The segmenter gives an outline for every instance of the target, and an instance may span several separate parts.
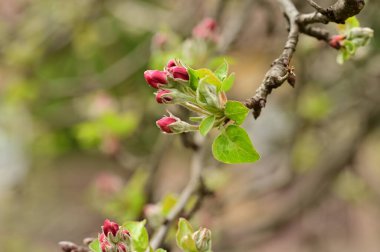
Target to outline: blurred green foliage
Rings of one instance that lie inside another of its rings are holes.
[[[30,147],[33,153],[38,153],[47,157],[61,154],[74,149],[89,148],[102,150],[101,144],[105,142],[105,137],[111,136],[123,145],[126,139],[137,138],[129,142],[141,142],[134,151],[150,149],[151,145],[140,139],[141,135],[132,135],[138,126],[142,115],[145,107],[150,105],[145,102],[150,93],[143,82],[142,72],[149,59],[147,41],[150,32],[145,30],[137,34],[130,30],[126,30],[124,22],[111,11],[123,2],[117,0],[107,1],[90,0],[76,1],[37,0],[32,2],[16,1],[9,3],[22,12],[0,24],[0,42],[2,58],[0,66],[4,73],[3,84],[0,88],[0,106],[22,107],[31,117],[34,137]],[[101,105],[77,103],[81,100],[98,95],[100,89],[116,107],[112,110],[97,116],[87,116],[90,110],[102,110]],[[130,54],[141,47],[142,54]],[[153,128],[155,125],[140,126],[146,129]],[[147,136],[158,135],[157,131]]]

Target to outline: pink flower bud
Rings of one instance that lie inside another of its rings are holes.
[[[175,61],[176,60],[172,59],[168,61],[167,66],[166,64],[167,69],[177,66]]]
[[[101,243],[105,242],[107,237],[106,237],[104,233],[102,233],[98,235],[98,239],[100,243]]]
[[[123,237],[125,240],[129,238],[130,236],[130,232],[127,230],[122,230],[121,232]]]
[[[172,97],[168,95],[165,94],[169,94],[172,92],[168,90],[160,90],[160,91],[156,93],[156,101],[161,104],[163,103],[167,103],[171,101],[172,101]]]
[[[194,37],[203,39],[207,39],[212,41],[217,42],[218,37],[216,33],[217,24],[215,20],[211,18],[205,18],[204,20],[195,27],[194,28],[192,32]]]
[[[117,233],[119,229],[119,225],[117,223],[113,222],[108,219],[107,218],[104,222],[104,224],[102,228],[103,229],[103,233],[107,236],[108,236],[108,233],[112,233],[114,237],[115,235],[116,237],[116,233]]]
[[[211,18],[205,18],[202,23],[202,25],[210,31],[215,31],[215,30],[217,26],[217,24],[215,20]]]
[[[119,243],[117,246],[118,248],[118,252],[127,252],[127,248],[123,243]]]
[[[175,66],[168,69],[168,70],[173,76],[173,78],[176,78],[184,80],[189,80],[189,76],[187,71],[185,67],[181,67]]]
[[[113,247],[108,241],[103,241],[105,242],[100,243],[100,245],[102,252],[108,252],[112,251]]]
[[[329,43],[330,46],[336,49],[339,49],[342,45],[343,40],[347,37],[344,35],[334,35],[336,36],[332,36],[328,43]]]
[[[148,70],[144,72],[144,77],[147,83],[154,88],[158,89],[160,87],[158,86],[164,85],[168,83],[167,80],[166,74],[164,71],[154,70]]]
[[[172,131],[170,127],[171,124],[177,122],[177,120],[176,118],[164,116],[164,117],[156,121],[156,124],[161,130],[162,131],[166,133],[172,133]]]
[[[153,46],[156,48],[160,49],[164,49],[164,48],[168,41],[168,39],[166,35],[161,33],[156,33],[153,38],[152,41]]]

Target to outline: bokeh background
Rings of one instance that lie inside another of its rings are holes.
[[[105,217],[121,221],[143,218],[144,203],[155,203],[164,198],[170,203],[186,184],[192,151],[184,147],[179,136],[163,136],[154,124],[165,112],[168,107],[156,104],[152,89],[144,82],[143,71],[150,68],[162,68],[166,59],[176,55],[159,51],[176,46],[191,35],[191,29],[205,17],[213,17],[218,21],[220,37],[219,50],[231,64],[231,71],[236,72],[236,84],[227,96],[232,99],[243,101],[253,95],[273,59],[281,52],[286,35],[287,24],[276,1],[232,0],[169,0],[165,1],[151,0],[0,0],[0,251],[8,252],[31,251],[59,251],[57,241],[70,240],[80,244],[83,237],[96,236]],[[355,58],[341,66],[336,63],[337,52],[321,42],[302,35],[293,62],[298,81],[294,89],[285,84],[270,96],[266,107],[258,120],[249,117],[244,125],[262,158],[258,163],[233,166],[217,164],[210,153],[205,163],[206,184],[215,191],[215,196],[207,199],[200,211],[193,219],[193,224],[209,227],[213,232],[214,251],[335,251],[356,251],[375,252],[380,250],[380,100],[380,72],[379,1],[370,0],[358,18],[362,25],[375,30],[375,35],[369,46],[359,50]],[[301,12],[313,11],[304,1],[294,1]],[[330,24],[327,28],[336,33],[336,25]],[[320,1],[326,6],[333,1]]]

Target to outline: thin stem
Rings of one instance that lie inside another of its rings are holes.
[[[161,246],[165,239],[169,230],[173,223],[180,215],[189,201],[192,195],[197,192],[197,191],[201,185],[201,173],[203,165],[204,147],[199,143],[200,148],[194,152],[192,159],[190,180],[185,188],[182,192],[178,201],[175,206],[171,209],[164,222],[154,234],[151,240],[151,247],[155,250]]]
[[[211,113],[205,110],[194,104],[187,102],[186,103],[182,103],[181,105],[186,108],[194,112],[195,112],[205,115],[212,115]]]

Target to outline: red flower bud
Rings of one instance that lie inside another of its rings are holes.
[[[168,69],[173,67],[177,66],[175,61],[176,60],[173,59],[169,60],[166,66]]]
[[[154,88],[158,89],[160,85],[164,85],[168,83],[167,80],[166,74],[164,71],[154,70],[148,70],[144,72],[144,77],[147,83]]]
[[[115,236],[119,229],[119,225],[117,223],[113,222],[108,219],[107,218],[104,222],[104,224],[102,228],[103,229],[103,233],[107,236],[110,232]]]
[[[187,71],[186,68],[182,67],[175,66],[168,69],[168,71],[172,74],[174,78],[182,79],[183,80],[189,80],[189,76]]]
[[[169,94],[172,92],[168,90],[160,90],[160,91],[156,93],[156,101],[161,104],[164,103],[166,103],[172,101],[172,97],[171,97],[167,95],[164,94]]]
[[[329,43],[330,46],[336,49],[339,49],[342,45],[343,40],[347,37],[344,35],[334,35],[336,36],[332,36],[328,43]]]
[[[162,131],[166,133],[172,133],[172,131],[169,126],[173,123],[177,122],[177,119],[176,119],[172,117],[166,117],[166,116],[156,121],[156,124],[161,130]]]

